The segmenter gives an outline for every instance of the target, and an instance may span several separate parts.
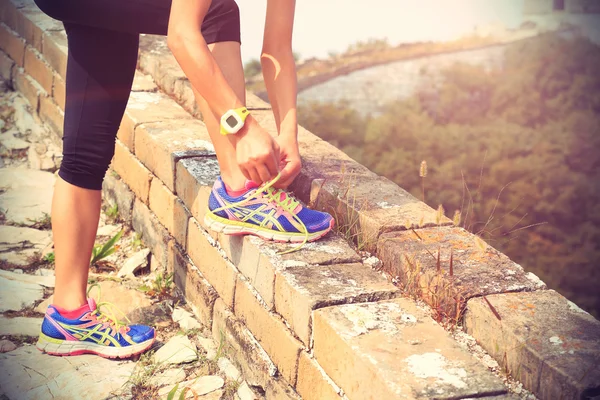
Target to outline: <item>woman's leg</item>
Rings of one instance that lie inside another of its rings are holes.
[[[77,308],[86,303],[86,291],[90,258],[96,234],[100,211],[102,181],[114,153],[115,137],[128,100],[136,65],[138,49],[138,35],[107,30],[69,23],[65,23],[68,39],[69,50],[67,72],[67,89],[63,145],[63,160],[54,192],[52,208],[52,224],[55,247],[56,266],[55,270],[56,280],[54,305],[68,310]]]
[[[194,93],[215,149],[219,163],[222,179],[227,185],[236,190],[244,187],[246,179],[237,163],[235,149],[227,137],[220,134],[220,116],[215,115],[211,110],[206,101],[202,98],[198,92],[194,90]],[[245,82],[241,58],[240,43],[232,41],[209,44],[209,48],[228,82],[240,100],[245,104]]]

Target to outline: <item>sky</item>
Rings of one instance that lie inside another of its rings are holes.
[[[428,40],[442,41],[455,39],[473,31],[475,26],[500,23],[508,27],[517,27],[521,22],[521,13],[523,0],[296,0],[293,48],[304,58],[317,57],[327,57],[328,53],[344,51],[349,45],[362,40],[387,38],[391,44]],[[265,15],[266,0],[237,0],[241,12],[242,44],[242,55],[244,62],[260,56]]]

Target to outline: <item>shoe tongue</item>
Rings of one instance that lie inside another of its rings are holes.
[[[88,298],[87,303],[89,307],[90,311],[92,311],[96,310],[97,307],[96,302],[92,297]]]

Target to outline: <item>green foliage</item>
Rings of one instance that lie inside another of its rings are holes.
[[[45,255],[42,260],[47,263],[52,264],[54,264],[55,260],[55,254],[54,252],[50,252]]]
[[[110,239],[103,245],[98,244],[94,246],[92,253],[92,258],[89,265],[93,265],[97,262],[111,255],[117,250],[116,243],[121,237],[124,231],[122,230],[115,235],[115,236]]]
[[[147,294],[152,297],[156,297],[161,299],[167,298],[171,296],[174,284],[173,278],[175,274],[171,273],[160,272],[160,273],[156,275],[151,287],[146,285],[142,285],[139,289]]]
[[[248,78],[254,77],[262,72],[262,67],[260,61],[256,59],[252,59],[250,60],[244,64],[244,75]]]
[[[444,71],[440,83],[422,90],[410,98],[389,104],[376,116],[362,117],[346,104],[309,104],[298,109],[300,123],[374,171],[389,178],[421,199],[424,194],[424,181],[419,172],[422,160],[426,160],[428,165],[426,201],[435,208],[439,204],[457,214],[455,221],[481,237],[582,307],[600,317],[600,272],[595,263],[600,257],[600,75],[597,71],[600,64],[600,47],[584,39],[548,35],[508,46],[502,67],[490,70],[459,63]]]
[[[115,203],[115,204],[107,208],[105,212],[106,215],[110,221],[117,221],[119,216],[118,209],[118,204]]]

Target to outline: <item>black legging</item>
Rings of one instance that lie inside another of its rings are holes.
[[[136,66],[140,33],[166,35],[172,0],[34,0],[39,8],[51,17],[63,21],[68,39],[68,58],[66,82],[66,99],[63,144],[63,159],[59,172],[60,177],[73,185],[88,189],[99,190],[114,153],[116,135],[129,97]],[[239,10],[234,0],[214,0],[202,24],[202,33],[207,43],[230,41],[240,42]]]

